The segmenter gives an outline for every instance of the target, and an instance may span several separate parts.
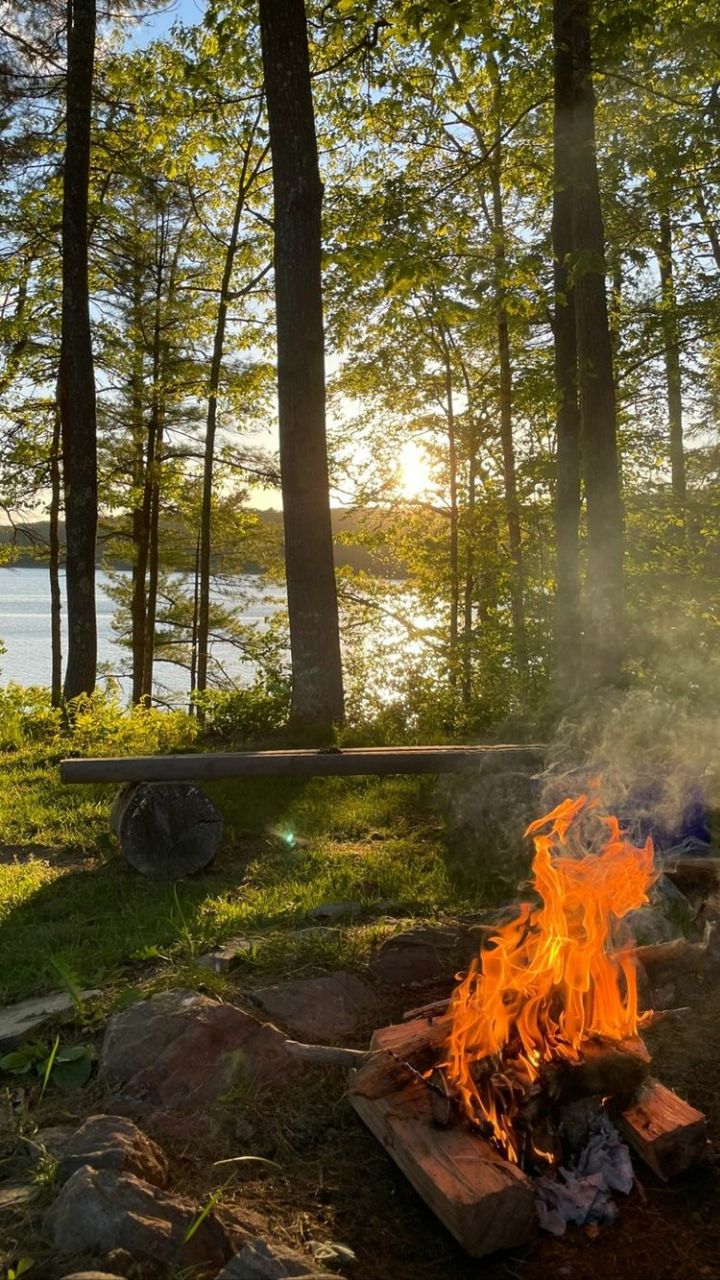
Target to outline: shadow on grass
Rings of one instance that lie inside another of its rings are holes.
[[[362,905],[360,925],[372,914],[372,900],[390,900],[402,915],[431,916],[437,908],[450,909],[456,904],[444,870],[432,803],[432,780],[273,780],[214,783],[207,790],[224,815],[225,839],[215,862],[199,875],[173,883],[140,877],[117,855],[101,863],[86,857],[69,866],[61,861],[31,861],[0,869],[6,886],[6,906],[0,913],[0,999],[16,999],[58,986],[56,960],[82,985],[128,984],[169,963],[174,973],[192,965],[196,956],[234,933],[280,934],[294,927],[311,924],[309,910],[327,901],[358,900]]]

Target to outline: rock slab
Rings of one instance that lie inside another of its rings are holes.
[[[280,1247],[271,1246],[261,1238],[256,1238],[249,1241],[241,1251],[227,1264],[216,1280],[283,1280],[287,1277],[295,1277],[299,1280],[314,1280],[330,1273],[319,1270],[311,1263],[298,1254]]]
[[[235,1254],[244,1234],[239,1228],[228,1227],[213,1210],[208,1213],[189,1240],[185,1239],[188,1229],[198,1218],[199,1210],[190,1200],[159,1189],[132,1175],[118,1174],[106,1169],[96,1170],[84,1165],[72,1175],[45,1216],[44,1226],[57,1251],[64,1256],[82,1255],[103,1256],[118,1248],[126,1250],[136,1259],[150,1258],[159,1263],[217,1271]]]
[[[373,989],[358,977],[344,970],[314,979],[291,981],[253,991],[251,998],[266,1014],[302,1040],[332,1043],[358,1031],[377,1008],[377,998]]]
[[[62,991],[26,1000],[0,1009],[0,1053],[7,1053],[15,1048],[24,1040],[40,1030],[49,1022],[55,1018],[64,1016],[73,1012],[75,1004],[69,993]],[[97,990],[88,990],[81,993],[82,1001],[89,1000],[102,994]]]
[[[459,968],[466,965],[479,948],[479,938],[467,931],[451,926],[419,927],[393,935],[385,941],[370,961],[370,970],[373,976],[388,984],[401,986],[452,978]]]
[[[232,1005],[184,990],[160,993],[115,1015],[109,1022],[100,1055],[101,1071],[122,1102],[186,1113],[202,1111],[240,1081],[254,1088],[286,1078],[296,1065],[285,1049],[285,1037],[275,1028]]]
[[[110,1115],[91,1116],[68,1141],[59,1165],[59,1178],[64,1182],[83,1166],[114,1171],[118,1174],[132,1174],[157,1187],[166,1187],[168,1179],[167,1159],[161,1148],[147,1137],[133,1121],[125,1117]]]

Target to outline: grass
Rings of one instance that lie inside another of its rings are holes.
[[[4,784],[0,801],[0,1000],[13,1000],[58,986],[58,962],[83,986],[119,987],[149,978],[158,983],[191,977],[197,955],[238,932],[257,938],[255,949],[245,962],[250,977],[284,971],[320,971],[363,960],[377,935],[391,927],[376,917],[426,918],[467,908],[466,891],[454,882],[446,866],[443,826],[437,810],[434,782],[428,779],[344,779],[232,781],[206,787],[224,817],[225,839],[215,863],[202,875],[176,883],[154,882],[140,877],[124,863],[107,826],[112,789],[64,787],[58,782],[56,757],[29,749],[0,756]],[[358,900],[363,910],[351,924],[320,937],[299,933],[313,907],[338,900]],[[482,894],[474,893],[473,905],[482,905]]]

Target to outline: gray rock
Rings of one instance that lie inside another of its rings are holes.
[[[0,1009],[0,1052],[6,1053],[18,1046],[21,1042],[42,1029],[48,1022],[73,1012],[75,1004],[69,993],[62,991],[23,1001]],[[102,994],[97,990],[88,990],[81,993],[82,1000],[89,1000]]]
[[[377,1008],[377,998],[373,989],[355,975],[342,971],[319,978],[293,981],[260,989],[252,993],[252,998],[268,1015],[302,1040],[334,1042],[343,1037],[354,1034]]]
[[[10,1213],[23,1211],[35,1195],[35,1187],[19,1184],[6,1184],[0,1186],[0,1215]]]
[[[309,911],[309,918],[319,922],[331,920],[338,920],[355,917],[362,913],[362,904],[358,901],[343,901],[323,904]]]
[[[86,1165],[72,1175],[45,1216],[44,1227],[58,1253],[65,1256],[79,1255],[104,1256],[117,1248],[127,1250],[136,1260],[151,1259],[158,1263],[175,1262],[178,1266],[220,1269],[234,1254],[242,1242],[244,1232],[222,1221],[215,1210],[209,1212],[189,1240],[184,1240],[189,1227],[198,1217],[199,1207],[187,1198],[173,1195],[131,1175],[118,1175],[108,1170],[95,1170]]]
[[[124,1277],[111,1273],[92,1270],[92,1271],[75,1272],[63,1276],[60,1280],[124,1280]]]
[[[184,991],[165,992],[130,1007],[110,1019],[101,1051],[101,1067],[109,1083],[120,1091],[117,1098],[132,1109],[147,1111],[154,1108],[199,1116],[204,1110],[240,1080],[251,1086],[286,1078],[296,1065],[285,1050],[285,1038],[278,1030],[233,1005]]]
[[[238,966],[243,959],[255,951],[259,940],[242,936],[238,936],[230,939],[222,945],[199,957],[197,961],[198,966],[216,973],[228,973]]]
[[[647,906],[639,908],[628,913],[624,918],[624,923],[629,930],[631,936],[638,945],[647,945],[667,941],[674,937],[676,931],[668,918],[659,908]]]
[[[148,999],[134,1004],[110,1018],[104,1037],[100,1058],[101,1069],[109,1085],[114,1088],[122,1085],[157,1054],[162,1053],[168,1046],[192,1021],[198,1012],[212,1003],[210,998],[188,990],[177,989],[157,993]]]
[[[66,1149],[68,1143],[75,1131],[72,1125],[58,1125],[39,1129],[27,1143],[27,1156],[34,1165],[46,1154],[56,1160],[60,1160]]]
[[[64,1182],[81,1167],[88,1165],[95,1169],[108,1169],[116,1173],[133,1174],[158,1187],[167,1186],[168,1168],[165,1154],[157,1144],[150,1140],[131,1119],[113,1115],[91,1116],[70,1139],[60,1162],[59,1177]]]
[[[370,961],[370,970],[373,976],[391,985],[406,985],[452,977],[459,967],[468,961],[478,949],[480,940],[453,926],[417,927],[392,936],[385,941]]]
[[[125,1280],[125,1278],[114,1273],[103,1272],[92,1270],[91,1271],[75,1272],[63,1276],[60,1280]]]
[[[302,1278],[312,1280],[328,1274],[317,1270],[314,1264],[303,1258],[299,1254],[269,1245],[263,1239],[257,1238],[248,1242],[239,1254],[232,1259],[216,1279],[219,1280],[282,1280],[286,1277]]]

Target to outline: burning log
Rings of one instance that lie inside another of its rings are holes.
[[[386,1098],[405,1086],[412,1079],[415,1072],[421,1075],[432,1070],[441,1058],[448,1034],[448,1024],[442,1021],[431,1023],[424,1019],[418,1019],[413,1022],[392,1025],[376,1031],[371,1038],[371,1050],[377,1050],[357,1074],[353,1084],[353,1091],[369,1099]]]
[[[633,1096],[649,1075],[650,1055],[642,1040],[637,1036],[620,1041],[597,1039],[584,1042],[579,1061],[550,1063],[541,1073],[547,1091],[561,1102],[570,1102],[584,1097],[599,1096],[610,1096],[627,1099]]]
[[[466,1251],[473,1257],[482,1257],[497,1250],[513,1248],[528,1242],[535,1234],[535,1195],[531,1181],[517,1166],[508,1162],[484,1140],[465,1126],[439,1129],[433,1122],[431,1092],[414,1080],[390,1097],[369,1098],[357,1090],[355,1080],[351,1080],[350,1099],[352,1106],[406,1176],[414,1188]]]
[[[707,923],[702,943],[693,943],[682,937],[667,943],[653,944],[638,948],[635,953],[636,959],[642,966],[652,987],[659,987],[689,973],[711,974],[720,972],[720,931],[715,923]]]
[[[619,1112],[615,1117],[618,1128],[635,1151],[661,1179],[667,1180],[703,1159],[707,1149],[706,1120],[701,1113],[656,1080],[650,1080],[639,1098],[630,1106]]]

